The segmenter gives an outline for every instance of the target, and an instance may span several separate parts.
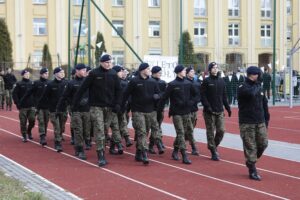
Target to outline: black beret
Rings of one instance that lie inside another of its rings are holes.
[[[75,68],[77,70],[85,69],[86,68],[85,64],[80,63],[76,65]]]
[[[151,71],[153,74],[157,73],[162,70],[162,68],[158,66],[153,66],[151,70]]]
[[[149,64],[147,63],[141,63],[139,66],[139,71],[141,71],[149,67]]]
[[[59,72],[63,70],[61,67],[56,67],[53,72],[53,74],[59,73]]]
[[[186,70],[187,75],[191,70],[195,70],[194,69],[193,67],[188,67]]]
[[[48,72],[48,69],[47,68],[43,68],[40,70],[40,74],[43,74]]]
[[[179,73],[184,70],[185,67],[182,65],[177,65],[174,70],[174,73],[178,74]]]
[[[103,55],[100,59],[100,62],[105,62],[113,59],[112,58],[109,54],[108,54]]]
[[[254,66],[249,66],[251,67],[248,67],[246,72],[247,72],[248,75],[258,75],[262,72],[261,71],[258,67]]]
[[[29,72],[29,71],[25,69],[21,71],[21,76],[25,75],[24,74]]]
[[[112,69],[116,71],[116,72],[120,72],[120,71],[124,70],[123,67],[119,66],[120,65],[115,65]]]
[[[212,71],[210,70],[216,65],[218,64],[216,62],[212,62],[210,63],[209,63],[208,67],[208,71]]]
[[[74,68],[72,68],[71,73],[71,75],[75,75],[76,71],[76,69]]]

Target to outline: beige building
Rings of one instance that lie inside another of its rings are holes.
[[[199,64],[203,68],[210,61],[226,64],[231,68],[244,67],[251,65],[266,65],[272,62],[273,44],[273,0],[182,0],[183,8],[183,30],[189,30]],[[42,48],[46,42],[49,46],[54,65],[61,64],[67,64],[68,60],[68,0],[0,0],[0,17],[5,18],[10,32],[13,45],[13,56],[16,68],[23,68],[29,59],[32,67],[39,68],[42,55]],[[177,56],[178,52],[180,17],[180,0],[94,0],[125,38],[132,47],[142,59],[147,55]],[[299,0],[281,0],[277,1],[276,20],[276,66],[279,70],[286,66],[289,59],[287,53],[297,41],[300,35],[300,4]],[[134,67],[139,61],[91,3],[91,34],[92,44],[94,47],[97,30],[103,33],[108,53],[112,54],[116,63],[123,64],[129,67]],[[74,50],[76,46],[81,4],[82,0],[71,0],[72,4],[71,9],[71,45],[72,59],[74,59]],[[87,62],[87,36],[88,32],[87,25],[87,9],[85,6],[84,15],[84,24],[82,28],[81,47],[79,61]],[[300,55],[298,51],[293,57],[293,65],[296,70],[300,69]]]

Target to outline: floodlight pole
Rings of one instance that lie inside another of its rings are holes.
[[[276,63],[275,64],[276,60],[276,0],[274,0],[273,22],[273,56],[272,73],[273,76],[272,81],[272,91],[273,101],[273,105],[275,105],[275,77],[276,65],[275,67]]]
[[[88,0],[88,66],[91,67],[91,15],[90,10],[91,12],[90,7],[90,0]]]
[[[71,16],[70,18],[71,14],[71,0],[68,0],[68,79],[70,79],[71,75],[70,77],[71,73],[71,43],[70,39],[71,31],[70,32],[71,28]]]
[[[77,42],[76,53],[75,57],[75,61],[74,65],[76,66],[77,64],[78,52],[80,40],[81,31],[81,27],[83,15],[84,3],[85,0],[82,0],[81,11],[79,26]]]

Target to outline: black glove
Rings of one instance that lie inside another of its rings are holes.
[[[160,95],[158,94],[154,94],[153,97],[154,100],[159,100],[160,99]]]
[[[203,110],[207,113],[212,114],[213,112],[211,107],[207,107]]]
[[[117,103],[114,107],[113,109],[112,107],[112,112],[117,113],[119,113],[121,109],[120,105],[118,104]]]

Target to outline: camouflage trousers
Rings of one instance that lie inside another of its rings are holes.
[[[196,128],[197,118],[197,112],[191,112],[191,121],[193,126],[193,130],[192,133],[188,134],[189,133],[185,133],[185,140],[190,141],[188,142],[192,145],[193,144],[195,144],[195,142],[196,142],[194,138],[194,133],[193,133],[195,126]]]
[[[47,134],[47,130],[49,119],[49,110],[47,109],[42,109],[38,110],[37,116],[39,131],[40,137],[41,135],[45,135]]]
[[[91,119],[93,127],[93,131],[95,138],[96,146],[96,150],[99,151],[105,150],[105,133],[107,130],[107,133],[110,126],[112,130],[112,138],[113,142],[117,143],[121,142],[121,138],[119,129],[118,124],[117,114],[112,112],[111,108],[107,107],[91,107],[90,109]]]
[[[53,126],[54,130],[54,137],[55,135],[54,141],[57,142],[61,142],[62,140],[63,133],[65,132],[65,126],[68,116],[67,112],[60,112],[58,113],[54,112],[50,112],[50,120]]]
[[[265,149],[267,148],[268,144],[268,137],[267,130],[264,122],[260,124],[241,124],[239,125],[240,129],[240,133],[243,143],[244,154],[246,159],[246,162],[251,163],[256,163],[257,159],[261,157]]]
[[[158,127],[158,131],[156,136],[156,140],[160,140],[161,142],[162,138],[162,132],[161,125],[163,121],[164,117],[164,112],[157,112],[157,116],[156,119],[157,117]],[[155,142],[155,137],[152,133],[153,132],[151,129],[151,133],[150,130],[151,128],[151,122],[149,119],[147,122],[146,128],[147,126],[147,134],[149,134],[149,132],[150,132],[150,136],[149,140],[154,144]]]
[[[5,90],[6,94],[5,93],[6,101],[6,105],[7,105],[11,106],[12,104],[12,91],[14,90],[10,89],[12,90]]]
[[[32,106],[32,108],[23,108],[19,110],[19,114],[20,124],[21,133],[24,134],[30,133],[35,124],[35,110]],[[28,121],[28,126],[27,124]]]
[[[189,136],[193,134],[193,125],[191,119],[191,115],[189,114],[185,114],[187,115],[175,115],[171,118],[173,118],[173,122],[176,132],[176,136],[175,140],[173,144],[174,148],[177,148],[181,150],[186,150],[185,137],[185,135]]]
[[[127,128],[128,122],[127,118],[126,113],[118,113],[118,120],[120,133],[123,138],[128,137],[129,137],[128,126]]]
[[[216,113],[210,114],[212,113],[203,112],[203,116],[205,121],[206,128],[207,142],[208,149],[212,151],[216,151],[217,146],[219,145],[223,138],[225,132],[224,123],[224,113],[222,112]]]
[[[0,93],[0,105],[3,110],[5,99],[5,93]]]
[[[137,140],[136,148],[141,151],[148,150],[147,141],[147,125],[151,130],[152,137],[154,138],[155,141],[157,139],[158,131],[159,131],[157,119],[157,115],[156,111],[154,111],[150,113],[134,112],[132,114],[132,124],[136,134]]]
[[[72,127],[74,132],[75,142],[75,146],[80,146],[81,148],[84,144],[84,141],[87,140],[89,141],[90,139],[90,124],[91,126],[90,119],[90,113],[88,112],[73,112],[71,117]]]

